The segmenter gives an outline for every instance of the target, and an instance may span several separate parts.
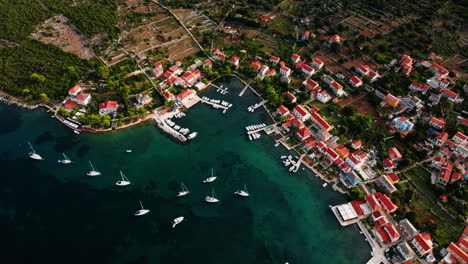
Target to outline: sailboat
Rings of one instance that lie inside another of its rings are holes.
[[[174,228],[177,224],[181,223],[184,219],[184,217],[182,216],[175,218],[172,223],[172,228]]]
[[[137,216],[141,216],[146,214],[150,212],[150,210],[146,209],[144,209],[144,208],[141,201],[140,202],[141,209],[138,210],[134,212],[134,215]]]
[[[127,153],[131,153],[133,151],[131,149],[127,149],[126,151]]]
[[[89,162],[91,169],[87,174],[87,176],[97,176],[102,174],[94,168],[92,163],[91,162],[90,160]]]
[[[67,164],[71,163],[71,160],[63,153],[62,152],[63,156],[64,159],[58,160],[59,163],[63,164]]]
[[[214,192],[214,187],[212,190],[212,194],[211,196],[207,196],[205,197],[205,201],[209,203],[216,203],[220,201],[216,198],[215,199]]]
[[[182,181],[181,185],[182,189],[179,193],[178,191],[177,197],[185,196],[186,195],[190,193],[190,192],[184,184]]]
[[[213,175],[213,169],[211,169],[211,177],[208,178],[203,181],[203,183],[209,183],[215,181],[217,177]]]
[[[28,153],[28,155],[31,159],[38,160],[43,160],[43,159],[40,155],[36,153],[29,141],[27,141],[30,147],[31,151],[31,152]]]
[[[122,171],[120,171],[120,173],[122,180],[116,182],[116,185],[119,186],[125,186],[131,184],[131,183],[128,178],[124,175]]]
[[[243,197],[248,197],[249,195],[248,191],[247,190],[246,185],[244,185],[244,189],[242,190],[238,190],[233,193]]]

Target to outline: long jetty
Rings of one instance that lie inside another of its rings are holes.
[[[209,104],[225,110],[229,109],[229,108],[223,105],[214,103],[206,100],[202,98],[199,99],[203,102],[201,103],[204,103]]]

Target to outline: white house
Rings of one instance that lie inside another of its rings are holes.
[[[285,66],[281,66],[283,67],[280,67],[280,74],[284,76],[290,76],[291,72],[291,69]]]
[[[310,119],[311,116],[309,112],[301,105],[298,105],[294,107],[293,111],[293,115],[297,118],[303,122],[304,122],[309,119]]]
[[[180,92],[177,96],[177,101],[182,103],[183,104],[184,104],[195,96],[195,92],[193,90],[189,89],[185,89],[184,91]]]
[[[317,100],[321,102],[322,103],[326,103],[333,98],[331,96],[327,91],[323,90],[321,90],[321,91],[317,93]]]
[[[101,115],[105,115],[116,112],[118,107],[118,103],[115,101],[105,101],[107,102],[100,103],[99,106],[99,114]]]
[[[352,76],[350,79],[350,83],[353,87],[357,88],[356,87],[362,86],[363,83],[361,79],[356,76]]]
[[[320,69],[324,66],[324,62],[317,58],[313,58],[312,63],[311,63],[313,67],[314,67],[319,70]]]
[[[301,70],[305,75],[309,77],[313,75],[315,71],[316,70],[312,67],[308,65],[304,64],[304,65]]]
[[[91,99],[91,95],[88,93],[80,93],[75,97],[70,100],[74,101],[79,104],[84,106],[88,105]]]
[[[77,85],[73,86],[73,87],[69,89],[68,94],[71,96],[77,96],[82,90],[81,86],[80,85]]]
[[[291,57],[291,61],[294,63],[295,63],[299,62],[301,57],[298,55],[297,54],[293,54]]]

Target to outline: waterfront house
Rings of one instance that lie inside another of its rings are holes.
[[[238,57],[234,56],[232,56],[229,60],[230,64],[231,63],[236,67],[240,66],[239,65],[239,61],[240,61]]]
[[[118,107],[118,103],[115,101],[105,101],[107,102],[100,103],[99,106],[99,114],[101,115],[105,115],[116,112]]]
[[[431,251],[433,247],[433,243],[430,234],[429,234],[425,232],[424,233],[418,234],[410,241],[410,243],[416,251],[419,256],[424,256],[428,255]]]
[[[277,108],[277,112],[279,116],[283,116],[284,117],[290,114],[290,113],[289,109],[282,105]]]
[[[430,120],[429,124],[433,127],[439,129],[443,129],[445,125],[445,120],[444,118],[440,118],[432,117]]]
[[[397,148],[393,147],[388,150],[389,156],[392,161],[396,161],[401,159],[402,157],[402,155]]]
[[[315,112],[314,112],[309,116],[313,119],[312,120],[319,128],[324,130],[328,132],[329,131],[334,128],[333,127],[333,126],[328,123],[319,113]]]
[[[312,136],[312,133],[308,128],[304,127],[300,129],[299,129],[296,134],[298,138],[302,141],[307,139]]]
[[[280,69],[280,74],[284,76],[290,76],[291,72],[292,72],[291,69],[285,66],[281,66]]]
[[[409,87],[409,88],[411,91],[420,92],[423,94],[426,94],[431,88],[430,86],[417,83],[418,82],[412,82]]]
[[[88,105],[91,100],[91,94],[87,93],[86,93],[81,92],[75,97],[70,100],[74,101],[78,104],[84,106]]]
[[[188,84],[191,86],[192,85],[196,82],[197,79],[196,78],[192,72],[188,71],[184,73],[181,78]]]
[[[292,54],[291,59],[292,62],[295,63],[299,62],[301,57],[300,56],[296,54]]]
[[[468,137],[462,133],[461,132],[457,132],[452,138],[452,141],[458,144],[466,144],[468,139]]]
[[[173,95],[170,91],[166,91],[162,93],[164,97],[165,97],[167,101],[174,101],[175,99],[174,93]]]
[[[358,139],[358,140],[353,141],[351,145],[352,148],[356,150],[361,148],[362,147],[362,143],[361,140]]]
[[[391,170],[395,168],[396,168],[396,166],[394,162],[388,158],[386,158],[385,160],[384,158],[383,165],[384,163],[384,168],[387,170]]]
[[[410,131],[414,126],[414,125],[410,120],[409,122],[409,118],[405,117],[398,117],[394,119],[393,119],[392,123],[394,124],[397,129],[404,131]]]
[[[301,70],[304,74],[308,77],[312,76],[315,72],[315,69],[312,67],[306,64],[304,64]]]
[[[314,67],[318,70],[319,70],[324,66],[324,62],[321,60],[317,58],[313,58],[311,65]]]
[[[357,175],[355,171],[351,171],[350,169],[350,171],[344,174],[346,180],[350,185],[355,186],[359,185],[361,182],[361,178]]]
[[[437,181],[440,185],[445,186],[449,183],[452,170],[453,170],[453,165],[450,163],[445,163],[441,168]]]
[[[362,86],[363,83],[361,79],[355,75],[351,77],[349,81],[351,85],[355,88]]]
[[[326,103],[332,99],[331,95],[325,90],[322,90],[317,93],[317,100],[322,103]]]
[[[275,56],[271,56],[269,60],[269,61],[273,66],[277,65],[280,61],[280,58]]]
[[[311,114],[306,110],[304,106],[300,105],[298,105],[294,107],[293,112],[292,112],[294,116],[303,122],[306,121],[311,118]]]
[[[196,93],[193,90],[189,89],[185,89],[185,90],[178,94],[177,97],[177,101],[183,104],[184,104],[190,100],[195,97]]]
[[[295,103],[297,100],[296,96],[295,96],[289,92],[286,92],[282,94],[292,103]]]
[[[73,86],[73,87],[69,89],[68,94],[71,96],[77,96],[80,92],[81,94],[82,88],[80,85],[77,85]]]
[[[67,110],[69,111],[73,110],[73,109],[77,104],[76,102],[71,100],[67,100],[62,106],[63,107]]]
[[[456,101],[459,96],[459,94],[454,92],[450,90],[445,89],[442,94],[442,96],[448,99],[449,101],[454,102]]]
[[[335,95],[338,96],[343,96],[344,94],[343,86],[337,82],[336,81],[332,81],[330,85],[330,87]]]
[[[320,89],[320,87],[318,83],[311,79],[308,79],[303,82],[304,86],[305,86],[311,91],[315,91],[319,89]]]
[[[367,65],[361,65],[355,70],[362,75],[368,75],[370,70],[370,67]]]
[[[303,149],[306,151],[308,151],[313,148],[316,144],[316,139],[314,137],[310,137],[301,143],[303,143]]]

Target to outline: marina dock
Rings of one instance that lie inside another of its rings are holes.
[[[179,113],[179,110],[167,113],[161,116],[160,116],[157,111],[158,110],[154,111],[154,118],[157,124],[162,130],[183,142],[187,142],[187,138],[184,135],[173,128],[166,124],[165,120],[170,118],[174,116],[175,114]]]
[[[200,98],[200,101],[203,103],[209,104],[215,107],[220,108],[225,110],[229,109],[229,108],[223,105],[215,103],[213,103],[202,98]]]
[[[245,92],[250,86],[251,81],[250,83],[249,81],[249,83],[247,83],[243,89],[239,94],[239,96],[242,96]]]

